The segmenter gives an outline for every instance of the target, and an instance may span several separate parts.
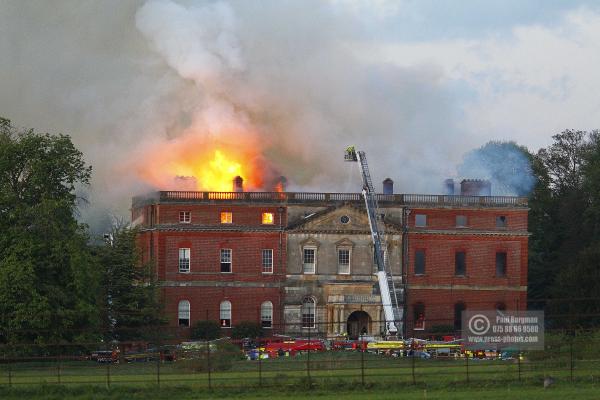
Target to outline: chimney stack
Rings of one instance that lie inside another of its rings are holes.
[[[491,196],[491,183],[489,180],[477,179],[464,179],[461,183],[461,195],[468,196]]]
[[[243,192],[243,178],[240,176],[236,176],[233,180],[233,191],[236,192]]]
[[[444,194],[449,195],[454,195],[455,193],[455,186],[454,179],[450,178],[444,181]]]
[[[281,176],[276,180],[275,187],[275,191],[280,192],[285,192],[287,188],[287,180],[285,176]]]
[[[383,182],[383,194],[386,195],[392,195],[393,193],[393,187],[394,183],[392,179],[388,178],[386,178]]]

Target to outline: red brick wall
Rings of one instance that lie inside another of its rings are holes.
[[[408,293],[407,304],[407,313],[406,317],[409,336],[420,333],[418,330],[413,332],[414,320],[414,305],[421,302],[425,307],[425,326],[426,330],[436,325],[453,325],[454,321],[454,307],[456,303],[463,302],[467,310],[494,310],[499,303],[503,303],[508,311],[518,309],[522,310],[526,309],[526,292],[513,290],[453,290],[431,289],[413,289]]]
[[[232,310],[232,317],[231,322],[233,326],[243,321],[248,321],[260,323],[260,307],[263,302],[270,301],[273,305],[273,327],[272,332],[280,332],[281,311],[282,298],[280,288],[262,288],[258,287],[250,288],[220,287],[164,287],[163,292],[165,299],[165,311],[169,325],[174,327],[178,325],[178,303],[182,300],[190,300],[190,322],[192,326],[199,320],[213,320],[218,322],[220,318],[220,302],[227,300],[231,302]],[[223,334],[228,336],[230,329],[223,328]]]
[[[427,224],[425,229],[456,229],[456,216],[463,215],[467,217],[467,228],[483,230],[498,230],[502,231],[511,230],[527,231],[527,210],[482,209],[426,209],[412,208],[408,220],[409,228],[415,228],[415,217],[418,213],[427,215]],[[507,228],[496,228],[496,216],[507,216]]]
[[[408,273],[407,280],[409,284],[498,285],[526,285],[527,271],[527,244],[528,238],[524,236],[488,236],[466,235],[451,235],[410,233],[408,239]],[[464,251],[466,255],[466,273],[465,277],[455,276],[455,251]],[[507,252],[507,262],[506,277],[496,277],[496,252]],[[425,249],[425,275],[421,276],[414,274],[415,251]]]
[[[270,226],[262,224],[262,212],[269,212],[274,214],[274,223],[272,226],[279,226],[281,217],[281,225],[285,226],[287,222],[285,208],[282,213],[278,211],[280,207],[268,206],[253,206],[239,205],[217,204],[213,205],[209,204],[162,204],[158,206],[159,210],[158,224],[179,224],[179,211],[191,211],[191,224],[208,225],[221,225],[220,212],[232,212],[232,223],[227,226]]]
[[[272,282],[285,278],[286,242],[285,234],[270,232],[266,233],[256,232],[163,232],[157,234],[159,243],[158,264],[159,277],[164,280],[179,281],[201,280],[236,281],[249,281]],[[221,248],[232,249],[232,273],[220,273],[220,252]],[[179,273],[178,260],[180,247],[190,248],[190,273]],[[262,253],[262,249],[273,249],[273,274],[262,274]]]

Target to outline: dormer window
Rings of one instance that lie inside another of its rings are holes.
[[[191,223],[191,212],[189,211],[180,211],[179,214],[179,222],[182,223]]]
[[[220,220],[221,224],[231,224],[232,222],[232,212],[224,211],[220,213]]]
[[[274,223],[274,213],[270,212],[263,212],[262,215],[262,224],[268,224],[270,225]]]
[[[427,225],[427,215],[423,214],[416,214],[415,217],[415,226],[418,227],[426,227]]]
[[[503,215],[496,217],[496,227],[499,228],[506,228],[507,226],[507,217]]]

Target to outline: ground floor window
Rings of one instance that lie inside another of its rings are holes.
[[[263,302],[261,306],[261,326],[264,328],[272,328],[273,312],[273,306],[271,302],[267,301],[268,302]]]
[[[231,302],[227,301],[223,301],[220,305],[220,326],[224,328],[228,328],[231,327],[231,310],[232,312]]]
[[[414,326],[414,330],[424,330],[425,328],[425,306],[423,303],[419,302],[414,305],[413,308]]]
[[[301,309],[302,328],[315,328],[315,320],[316,302],[314,298],[310,297],[306,297],[303,301]]]
[[[181,300],[178,305],[178,325],[184,327],[189,327],[190,325],[190,302],[187,300]]]
[[[458,331],[462,330],[462,314],[464,310],[465,312],[466,307],[464,303],[460,302],[455,304],[454,309],[454,331]]]

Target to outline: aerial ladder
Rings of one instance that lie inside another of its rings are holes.
[[[385,247],[385,225],[383,219],[383,215],[379,210],[376,194],[374,190],[367,163],[365,152],[355,150],[354,146],[350,146],[345,150],[344,160],[351,162],[358,162],[361,173],[363,186],[362,193],[365,203],[374,249],[374,257],[377,268],[376,274],[378,279],[381,299],[384,313],[386,334],[390,336],[397,336],[402,334],[403,314],[403,304],[398,301],[398,297],[391,268],[387,263],[387,258],[384,251]]]

